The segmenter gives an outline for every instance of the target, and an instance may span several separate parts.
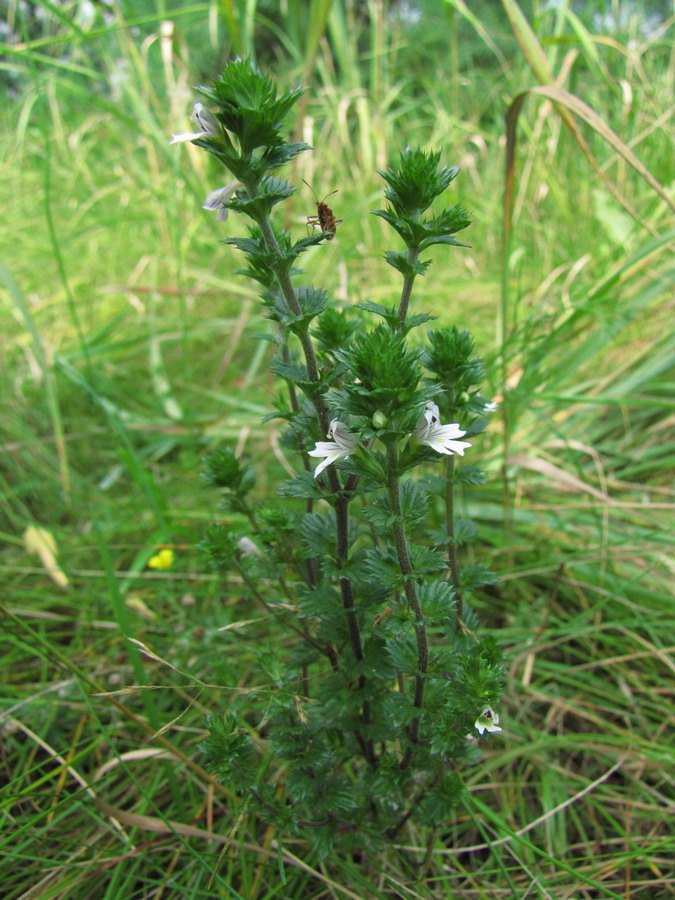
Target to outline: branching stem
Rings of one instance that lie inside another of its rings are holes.
[[[407,317],[408,308],[411,296],[416,273],[405,275],[403,285],[401,297],[398,312],[398,316],[401,323],[404,324]],[[407,260],[412,266],[416,263],[419,256],[419,249],[414,247],[409,247],[407,253]]]
[[[233,562],[234,567],[251,592],[254,599],[268,612],[284,623],[300,637],[319,652],[328,657],[334,670],[337,663],[334,650],[329,644],[323,645],[318,642],[302,628],[289,621],[287,617],[268,603],[260,593],[256,585],[250,578],[244,569],[238,561]]]
[[[336,526],[336,561],[340,568],[347,562],[349,550],[349,537],[348,496],[341,486],[336,471],[329,467],[327,474],[331,491],[335,498]],[[265,218],[259,224],[266,247],[279,261],[273,268],[282,293],[290,310],[299,317],[302,311],[288,271],[282,260],[281,250],[275,236],[269,219]],[[340,589],[352,650],[356,660],[361,661],[364,657],[358,620],[351,581],[346,577],[340,577]],[[309,380],[316,383],[320,380],[314,347],[307,331],[298,335],[303,352]],[[316,392],[313,401],[322,434],[327,435],[330,425],[330,410],[323,396]],[[369,762],[375,764],[375,754],[372,742],[359,736]],[[371,710],[369,701],[364,700],[362,716],[365,725],[371,722]],[[246,184],[249,194],[254,197],[257,193],[257,185]],[[359,678],[359,689],[365,688],[365,678],[362,674]]]
[[[456,631],[460,631],[462,627],[463,609],[463,599],[457,559],[457,549],[455,539],[454,508],[454,487],[455,455],[446,456],[445,515],[446,532],[449,539],[448,548],[448,562],[452,584],[456,593]]]
[[[389,504],[394,520],[392,532],[400,570],[404,578],[403,587],[407,602],[415,617],[415,631],[418,654],[418,671],[415,677],[415,687],[413,705],[420,712],[422,708],[426,673],[428,664],[428,646],[426,630],[418,596],[403,520],[400,496],[400,485],[398,471],[398,449],[396,443],[392,443],[387,446],[387,485]],[[406,768],[411,762],[419,732],[420,714],[412,720],[408,730],[409,745],[400,763],[401,768]]]

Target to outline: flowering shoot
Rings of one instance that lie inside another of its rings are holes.
[[[206,137],[217,138],[221,137],[223,132],[221,127],[215,117],[201,102],[197,101],[194,105],[193,112],[190,118],[195,122],[200,130],[195,132],[173,134],[171,139],[170,144],[188,141]]]
[[[317,442],[314,450],[309,451],[309,455],[317,458],[326,457],[315,469],[314,477],[317,477],[326,467],[339,460],[348,458],[358,446],[358,438],[350,432],[346,425],[335,418],[331,423],[327,436],[330,440],[326,442]]]
[[[427,402],[425,410],[418,422],[414,435],[420,443],[425,444],[438,453],[449,455],[456,454],[463,456],[465,448],[471,447],[471,443],[456,440],[463,436],[466,432],[460,428],[458,423],[444,425],[440,425],[440,414],[438,406],[432,402]]]
[[[217,222],[224,222],[228,219],[229,209],[225,206],[232,198],[236,191],[244,185],[237,181],[210,192],[206,198],[202,208],[207,210],[216,212],[216,218]]]

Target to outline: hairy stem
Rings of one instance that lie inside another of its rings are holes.
[[[298,415],[300,408],[295,385],[289,381],[288,386],[289,397],[291,408],[294,414]],[[291,356],[288,344],[288,331],[285,330],[282,337],[281,352],[282,359],[285,364],[291,364]],[[307,559],[307,578],[308,582],[311,586],[315,586],[317,582],[316,562],[312,559]],[[303,466],[306,472],[310,471],[310,463],[302,437],[297,435],[298,448],[302,457]],[[312,498],[308,498],[306,502],[305,510],[307,514],[313,513],[314,502]]]
[[[445,515],[446,532],[449,538],[448,551],[448,562],[452,583],[456,593],[456,632],[460,631],[462,627],[463,609],[463,600],[457,558],[457,549],[455,541],[454,512],[454,486],[455,456],[449,454],[446,458]]]
[[[337,473],[330,467],[327,472],[330,489],[335,497],[336,527],[336,561],[340,568],[347,562],[349,550],[349,539],[348,494],[342,489]],[[279,260],[279,264],[273,267],[280,288],[290,310],[298,316],[302,312],[289,274],[281,260],[281,251],[268,218],[260,222],[261,233],[268,249]],[[345,611],[350,642],[354,656],[360,662],[364,657],[360,631],[351,581],[346,577],[340,577],[340,589],[343,607]],[[309,379],[314,382],[320,381],[315,353],[309,332],[298,335],[303,352]],[[324,436],[328,433],[330,422],[330,410],[323,396],[317,393],[313,400],[320,428]],[[372,742],[360,737],[359,741],[370,763],[375,763],[375,754]],[[371,710],[369,701],[363,701],[362,719],[367,726],[371,720]],[[362,674],[359,678],[359,686],[362,690],[367,682]],[[254,195],[257,189],[247,184],[248,192]]]
[[[234,567],[250,591],[254,599],[268,612],[286,625],[311,646],[330,660],[332,668],[335,669],[337,662],[334,649],[329,644],[323,645],[318,642],[302,628],[290,621],[284,613],[277,610],[266,601],[239,561],[234,561]],[[282,578],[282,587],[284,586]]]
[[[418,654],[418,671],[415,677],[415,687],[413,705],[416,709],[421,711],[423,702],[425,679],[428,662],[428,646],[426,630],[420,605],[403,522],[400,495],[400,486],[398,472],[398,451],[396,443],[387,446],[387,484],[389,504],[394,518],[392,532],[400,570],[404,578],[403,586],[406,599],[415,617],[415,631]],[[409,744],[400,763],[401,768],[406,768],[411,761],[414,753],[414,745],[418,738],[420,718],[419,713],[411,722],[408,731]]]
[[[401,297],[399,304],[398,315],[400,321],[403,325],[406,319],[414,281],[417,274],[413,274],[404,276],[404,280]],[[419,249],[414,247],[409,247],[407,253],[407,260],[412,265],[416,263],[419,256]]]

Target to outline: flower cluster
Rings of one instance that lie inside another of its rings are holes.
[[[457,440],[467,433],[460,428],[458,423],[444,425],[440,424],[440,412],[437,405],[431,401],[426,404],[423,413],[412,436],[420,443],[428,446],[439,454],[451,455],[456,454],[463,456],[465,449],[471,447],[471,443]],[[315,478],[328,466],[341,459],[348,459],[359,445],[359,437],[350,431],[348,427],[337,419],[332,419],[327,436],[328,442],[317,442],[314,449],[308,453],[311,456],[325,459],[315,468]]]
[[[147,564],[149,568],[160,570],[168,569],[172,567],[174,560],[174,551],[169,548],[163,548],[149,559]]]

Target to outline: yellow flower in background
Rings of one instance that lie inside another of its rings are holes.
[[[171,568],[174,561],[174,550],[165,548],[160,550],[157,554],[153,556],[149,559],[147,564],[149,568],[162,570]]]

